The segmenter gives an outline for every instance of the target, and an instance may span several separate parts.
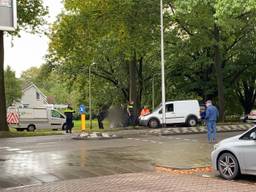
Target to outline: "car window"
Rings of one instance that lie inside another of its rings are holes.
[[[239,139],[243,140],[251,140],[250,136],[252,132],[256,132],[256,128],[252,129],[252,130],[248,132]]]
[[[55,118],[62,118],[62,115],[58,112],[54,110],[51,111],[51,116]]]
[[[173,112],[174,110],[173,104],[167,104],[166,107],[166,113],[169,112]],[[162,114],[162,108],[159,112],[159,114]]]
[[[166,112],[173,112],[174,110],[173,104],[167,104],[166,107]]]

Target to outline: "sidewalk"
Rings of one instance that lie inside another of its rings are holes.
[[[35,186],[25,187],[13,189],[2,190],[2,192],[225,192],[249,192],[256,191],[256,186],[251,184],[246,184],[219,179],[211,178],[205,178],[193,175],[175,175],[160,173],[150,173],[139,173],[116,175],[83,179],[65,181],[41,185],[42,186]]]

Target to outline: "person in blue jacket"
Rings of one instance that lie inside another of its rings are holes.
[[[216,142],[216,123],[219,116],[219,112],[217,108],[213,105],[211,100],[208,100],[206,103],[206,108],[207,106],[205,118],[207,124],[208,136],[208,141],[209,143],[214,142]]]

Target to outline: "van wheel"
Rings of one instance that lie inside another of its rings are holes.
[[[197,124],[197,118],[193,116],[192,116],[188,118],[187,121],[187,125],[190,127],[195,127]]]
[[[158,128],[160,125],[159,121],[156,119],[151,119],[148,124],[149,127],[152,128]]]
[[[27,129],[27,131],[32,132],[34,132],[36,128],[34,125],[29,125]]]

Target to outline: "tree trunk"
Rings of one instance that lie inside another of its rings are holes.
[[[214,51],[214,63],[216,76],[217,80],[218,94],[218,99],[220,115],[220,121],[223,122],[224,122],[225,116],[225,106],[224,87],[223,74],[222,63],[222,59],[220,47],[219,42],[220,44],[220,31],[216,24],[214,26],[214,36],[215,40]]]
[[[236,95],[237,95],[246,115],[250,113],[253,108],[256,98],[255,80],[255,78],[252,79],[248,81],[242,81],[241,86],[239,83],[237,86],[235,90]]]
[[[129,99],[130,101],[134,101],[135,112],[136,110],[136,113],[138,108],[137,97],[137,74],[136,76],[137,72],[136,68],[137,66],[136,59],[136,55],[134,52],[134,58],[130,61],[129,66]]]
[[[9,131],[9,129],[6,120],[6,104],[5,93],[4,76],[4,32],[2,31],[0,31],[0,131]]]

